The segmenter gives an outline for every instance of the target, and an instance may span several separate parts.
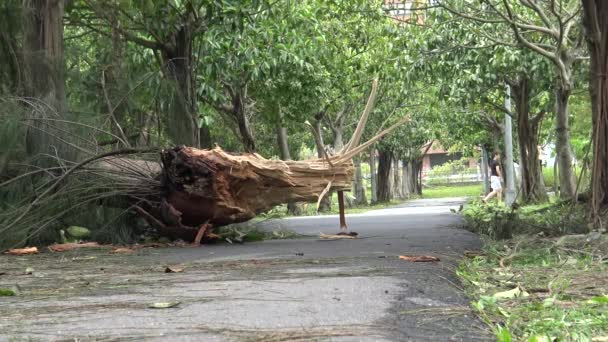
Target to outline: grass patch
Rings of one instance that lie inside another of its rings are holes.
[[[472,197],[479,196],[483,194],[483,184],[473,184],[471,185],[445,186],[427,187],[423,188],[422,198],[437,198],[460,197]]]
[[[588,207],[583,204],[572,204],[559,202],[525,206],[515,209],[507,208],[501,203],[493,202],[487,205],[477,200],[469,202],[462,212],[467,222],[467,229],[494,239],[509,239],[515,234],[542,234],[546,236],[557,236],[574,233],[585,233],[589,232],[588,219]]]
[[[472,306],[476,309],[480,317],[493,329],[498,341],[591,341],[608,335],[608,261],[602,258],[608,253],[608,237],[604,235],[592,241],[583,235],[579,235],[559,238],[542,238],[527,235],[500,242],[485,240],[484,255],[465,260],[460,266],[457,273],[464,283],[467,294],[473,298]]]
[[[467,294],[473,298],[472,305],[482,319],[493,329],[498,341],[608,341],[608,235],[589,231],[588,220],[588,208],[584,205],[558,202],[524,206],[516,209],[507,209],[501,204],[485,205],[473,200],[463,211],[469,229],[482,235],[484,244],[482,255],[462,261],[457,273],[464,283]]]

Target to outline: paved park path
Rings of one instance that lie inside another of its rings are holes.
[[[0,256],[0,288],[16,287],[20,294],[14,297],[0,297],[0,341],[28,339],[32,340],[173,341],[483,341],[492,340],[484,326],[470,310],[454,271],[464,250],[476,250],[480,244],[477,236],[462,229],[462,219],[448,209],[459,207],[463,199],[416,200],[398,207],[347,216],[348,228],[359,233],[361,238],[350,240],[324,241],[318,239],[319,233],[337,233],[338,220],[336,216],[293,218],[258,223],[260,228],[270,230],[283,229],[295,231],[309,237],[232,245],[225,243],[192,248],[167,248],[141,249],[131,255],[111,255],[106,251],[76,250],[68,252],[21,257]],[[434,263],[414,263],[398,259],[403,254],[438,256],[442,261]],[[159,309],[149,308],[150,303],[180,303],[173,308]],[[184,270],[178,273],[164,273],[166,266]]]

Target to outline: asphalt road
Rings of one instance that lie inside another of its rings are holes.
[[[291,230],[309,236],[297,239],[265,241],[240,245],[218,244],[192,248],[141,249],[132,255],[110,255],[107,250],[83,250],[23,257],[0,256],[0,288],[17,287],[19,295],[15,297],[0,297],[0,341],[25,339],[42,340],[71,339],[87,340],[258,341],[479,341],[492,340],[484,326],[469,309],[468,300],[462,292],[454,270],[464,250],[476,250],[480,242],[475,235],[460,228],[462,219],[448,209],[458,209],[463,199],[412,201],[400,207],[347,216],[349,229],[359,233],[359,239],[328,241],[318,239],[318,234],[338,232],[338,218],[334,216],[295,218],[257,223],[260,228],[270,230]],[[398,255],[434,255],[442,260],[435,263],[414,263],[398,259]],[[153,309],[148,305],[162,302],[180,302],[175,308]],[[184,270],[178,273],[164,273],[166,266]],[[30,266],[34,272],[24,272]]]

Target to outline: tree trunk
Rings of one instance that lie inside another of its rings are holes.
[[[256,146],[246,109],[247,89],[247,85],[243,85],[236,91],[232,106],[233,110],[233,115],[236,122],[238,126],[239,131],[244,150],[249,153],[256,153]]]
[[[584,23],[590,56],[590,83],[589,87],[592,101],[593,129],[592,137],[594,157],[592,165],[591,196],[591,204],[593,220],[596,225],[600,225],[601,208],[608,205],[608,75],[608,3],[604,0],[583,0],[584,18]]]
[[[484,187],[484,196],[488,194],[490,191],[490,185],[488,171],[489,168],[488,161],[489,160],[487,151],[484,145],[482,145],[481,148],[481,166],[482,180]]]
[[[26,149],[30,155],[41,153],[59,154],[59,156],[68,160],[73,158],[71,148],[65,143],[61,141],[65,134],[59,132],[66,127],[57,122],[51,123],[40,119],[47,118],[64,119],[67,111],[67,104],[65,88],[65,71],[63,55],[63,28],[64,0],[28,0],[23,2],[23,47],[25,74],[25,95],[40,101],[31,111],[30,116],[33,120],[26,134]]]
[[[399,159],[395,157],[393,162],[394,174],[394,197],[398,199],[403,199],[405,198],[403,190],[402,177],[402,172],[400,168],[400,163]]]
[[[291,160],[288,143],[288,139],[287,130],[284,126],[284,116],[279,106],[277,109],[278,120],[277,123],[277,141],[279,149],[280,158],[285,161]],[[298,216],[302,214],[301,206],[300,206],[295,202],[292,201],[287,204],[287,213],[293,216]]]
[[[539,127],[545,112],[538,113],[535,117],[530,118],[530,81],[524,76],[520,76],[517,82],[512,83],[511,86],[515,103],[517,116],[517,131],[519,146],[520,159],[521,199],[525,203],[546,201],[548,198],[545,190],[541,172],[540,161],[538,150],[539,136]]]
[[[321,125],[322,120],[325,115],[325,111],[321,111],[315,114],[315,119],[313,127],[316,133],[315,141],[317,152],[318,158],[322,159],[325,158],[325,145],[323,139],[323,134],[322,130]],[[332,194],[330,190],[321,200],[319,205],[318,212],[322,213],[326,213],[331,211],[331,200]]]
[[[232,155],[218,148],[210,150],[200,150],[188,147],[176,147],[161,152],[163,193],[160,198],[149,202],[150,207],[146,208],[164,234],[188,240],[193,240],[199,226],[207,223],[217,226],[246,221],[279,204],[294,201],[315,202],[331,180],[331,190],[342,191],[350,190],[354,171],[353,162],[349,159],[340,160],[341,156],[331,157],[331,166],[325,158],[302,161],[286,161],[265,159],[256,154]],[[161,203],[157,207],[154,203]]]
[[[378,149],[378,181],[377,188],[378,186],[377,201],[379,203],[384,203],[392,201],[392,182],[391,178],[392,162],[392,151],[383,149]]]
[[[408,178],[407,180],[409,189],[411,194],[418,195],[422,195],[421,171],[422,167],[422,158],[424,157],[420,157],[413,160],[407,160],[407,170]]]
[[[353,185],[354,189],[355,203],[358,206],[367,205],[366,190],[363,180],[361,166],[361,161],[359,157],[355,157],[354,162],[355,172]]]
[[[402,186],[402,191],[404,198],[405,199],[409,199],[411,195],[411,188],[409,180],[410,174],[409,176],[408,164],[406,160],[402,160],[401,163],[402,165],[401,170],[402,174],[401,178]]]
[[[377,195],[378,192],[377,187],[378,189],[377,184],[376,161],[376,150],[377,149],[374,148],[370,149],[369,158],[370,173],[371,193],[371,203],[374,204],[378,202]]]
[[[210,138],[209,128],[203,120],[199,129],[199,117],[196,92],[196,81],[195,70],[192,59],[193,55],[192,46],[193,38],[191,34],[191,28],[187,25],[183,25],[176,33],[172,44],[161,50],[166,73],[171,80],[175,82],[175,92],[174,101],[172,104],[172,114],[166,124],[168,134],[174,144],[198,147],[210,148],[212,144]]]
[[[573,199],[575,192],[575,179],[572,162],[572,150],[570,144],[570,137],[568,111],[568,102],[571,92],[571,88],[560,83],[556,89],[556,150],[559,169],[560,198],[566,200]]]

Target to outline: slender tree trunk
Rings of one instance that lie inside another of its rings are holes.
[[[411,171],[414,193],[417,195],[422,195],[422,162],[423,156],[421,156],[417,158],[412,162],[412,173]]]
[[[377,182],[376,161],[376,149],[371,147],[369,155],[371,157],[369,158],[370,172],[371,194],[371,203],[373,204],[378,202],[377,194],[378,192]]]
[[[313,125],[313,129],[315,130],[317,139],[316,137],[315,141],[318,158],[325,158],[325,145],[323,139],[323,133],[321,128],[321,124],[322,120],[325,115],[325,111],[319,111],[315,116],[315,120]],[[318,212],[322,213],[331,211],[331,201],[332,193],[330,190],[321,200],[319,205]]]
[[[590,91],[592,104],[593,126],[592,136],[594,157],[592,165],[591,196],[591,205],[593,220],[596,225],[600,225],[601,213],[601,208],[608,205],[608,75],[608,3],[604,0],[583,0],[584,18],[584,23],[590,55]]]
[[[245,102],[247,98],[247,85],[245,85],[236,91],[232,106],[233,110],[233,115],[238,127],[243,147],[246,152],[252,153],[256,153],[256,146],[255,141],[247,113],[246,103]]]
[[[284,124],[284,116],[281,108],[277,106],[276,110],[278,115],[277,126],[277,141],[279,149],[280,157],[283,160],[287,161],[291,159],[288,143],[288,139],[287,130]],[[287,207],[287,213],[293,216],[298,216],[302,214],[302,210],[300,205],[295,202],[288,202]]]
[[[530,82],[528,78],[521,75],[517,82],[510,83],[516,108],[517,118],[517,133],[518,137],[520,158],[521,198],[524,203],[545,201],[548,199],[544,187],[540,165],[540,161],[538,152],[539,132],[540,123],[544,115],[543,111],[530,119]]]
[[[359,157],[355,157],[354,160],[355,174],[353,183],[355,200],[355,205],[359,206],[363,205],[367,205],[366,190],[363,180],[361,166],[361,160]]]
[[[392,151],[383,149],[379,149],[378,160],[378,189],[377,200],[379,203],[390,202],[392,199],[392,182],[391,178],[392,174]]]
[[[559,168],[560,198],[565,199],[573,199],[575,191],[575,178],[573,170],[573,163],[572,150],[570,144],[570,133],[568,113],[568,102],[571,92],[570,88],[559,84],[556,90],[556,149]]]
[[[283,123],[283,115],[279,108],[279,120],[277,126],[277,141],[279,149],[280,156],[282,160],[291,160],[288,143],[288,139],[287,130]]]
[[[402,190],[404,198],[405,199],[409,199],[411,194],[411,190],[410,183],[408,180],[409,175],[408,170],[408,166],[407,161],[404,160],[400,161],[402,165],[401,166],[402,178],[401,176],[402,182]]]
[[[31,156],[40,153],[59,154],[63,159],[73,159],[72,151],[62,140],[66,133],[59,133],[66,128],[58,122],[52,123],[38,119],[45,118],[65,119],[67,110],[67,104],[65,88],[65,71],[63,55],[63,28],[64,0],[28,0],[23,2],[23,46],[25,77],[25,95],[41,101],[31,108],[30,117],[37,120],[31,122],[32,127],[27,130],[26,137],[26,149]]]
[[[490,191],[490,185],[488,171],[489,167],[488,162],[488,154],[486,149],[484,145],[482,145],[481,148],[481,167],[482,179],[484,187],[484,196],[488,194]]]
[[[195,69],[193,63],[193,55],[192,46],[193,38],[191,34],[191,28],[187,25],[183,25],[174,37],[174,43],[170,46],[162,50],[163,63],[167,71],[166,73],[175,83],[175,93],[174,102],[172,105],[172,115],[168,120],[166,125],[168,135],[174,143],[178,145],[183,144],[196,147],[211,148],[211,143],[209,129],[205,122],[202,121],[199,129],[199,116],[197,102]]]
[[[394,174],[394,197],[398,199],[404,199],[405,197],[403,192],[402,173],[400,166],[400,162],[398,158],[395,157],[393,162]]]

